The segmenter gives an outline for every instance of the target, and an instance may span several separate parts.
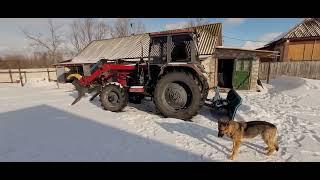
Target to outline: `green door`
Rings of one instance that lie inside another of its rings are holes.
[[[232,81],[233,87],[234,89],[245,90],[249,90],[250,88],[250,78],[251,66],[252,60],[250,59],[236,59],[234,63],[233,79]]]

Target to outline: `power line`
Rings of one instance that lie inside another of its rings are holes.
[[[229,39],[233,39],[241,41],[247,41],[256,42],[267,43],[270,41],[259,41],[255,40],[243,39],[232,37],[223,35],[222,37],[229,38]]]

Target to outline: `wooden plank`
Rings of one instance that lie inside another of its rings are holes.
[[[305,78],[315,79],[319,79],[320,75],[320,61],[297,61],[293,62],[271,62],[270,65],[270,70],[269,67],[269,62],[260,63],[259,70],[259,78],[263,80],[267,80],[268,78],[268,73],[269,75],[269,80],[277,77],[283,75],[291,76],[295,76]]]
[[[303,56],[304,44],[290,44],[288,48],[288,59],[291,60],[295,61],[296,60],[303,60]]]
[[[270,76],[271,66],[271,62],[268,63],[268,67],[267,80],[268,85],[270,81]]]
[[[312,57],[312,60],[320,60],[320,41],[316,41],[314,45]]]
[[[309,44],[305,44],[304,56],[303,60],[312,60],[312,55],[313,51],[314,43],[307,43]]]

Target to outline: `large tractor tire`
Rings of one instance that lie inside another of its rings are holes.
[[[154,94],[154,102],[159,111],[166,117],[170,117],[185,120],[190,120],[193,116],[197,114],[201,106],[202,100],[201,86],[197,80],[191,73],[173,71],[175,72],[170,72],[163,76],[157,83]]]
[[[112,111],[113,112],[117,112],[122,111],[125,106],[127,105],[128,97],[126,92],[125,89],[124,89],[117,85],[111,84],[109,84],[102,88],[101,94],[100,95],[100,99],[102,107],[106,110]]]

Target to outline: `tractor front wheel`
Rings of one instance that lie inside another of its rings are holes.
[[[110,84],[103,87],[103,88],[100,95],[101,104],[104,109],[114,112],[118,112],[122,110],[127,104],[128,99],[126,91],[124,89],[117,85]]]

